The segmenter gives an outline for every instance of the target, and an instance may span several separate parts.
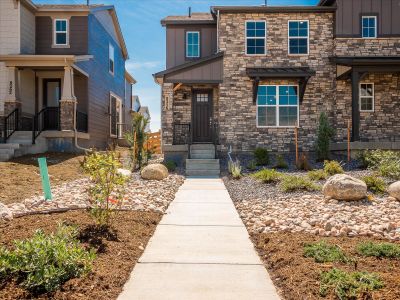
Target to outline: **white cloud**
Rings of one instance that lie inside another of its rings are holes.
[[[159,67],[163,64],[162,63],[161,61],[141,61],[143,62],[135,61],[128,61],[125,66],[128,71],[134,71],[140,69],[151,69]]]

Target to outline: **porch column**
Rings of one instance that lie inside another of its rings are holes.
[[[17,68],[13,66],[12,66],[11,67],[7,67],[8,75],[6,96],[4,106],[4,112],[6,116],[11,113],[14,109],[19,108],[21,108],[21,104],[19,96],[18,72]]]
[[[359,141],[360,139],[359,131],[360,123],[359,99],[359,90],[360,74],[361,73],[356,70],[354,70],[354,66],[351,74],[352,90],[352,135],[351,139],[354,143],[354,141]]]
[[[60,102],[60,130],[65,131],[70,131],[74,128],[73,124],[74,120],[74,106],[77,100],[74,94],[74,79],[73,68],[70,66],[64,66],[64,76],[63,83],[62,94]]]

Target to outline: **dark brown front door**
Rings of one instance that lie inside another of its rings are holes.
[[[193,107],[192,112],[193,136],[193,143],[205,143],[212,142],[212,90],[197,90],[193,92]]]

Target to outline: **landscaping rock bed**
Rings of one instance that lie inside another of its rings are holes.
[[[311,192],[304,191],[291,193],[283,193],[275,184],[265,184],[247,175],[239,180],[234,180],[227,176],[223,179],[240,215],[248,229],[252,233],[292,232],[296,233],[303,232],[321,236],[370,236],[392,240],[400,240],[400,202],[385,195],[381,197],[374,196],[372,200],[365,199],[361,201],[341,201],[325,199],[321,191]],[[352,171],[345,173],[357,178],[367,175],[371,175],[369,171]],[[294,172],[295,175],[305,176],[305,172]]]
[[[53,200],[49,201],[45,201],[43,196],[36,196],[26,199],[19,203],[14,203],[0,206],[0,219],[8,219],[31,214],[55,212],[60,212],[77,209],[83,209],[89,207],[88,196],[87,190],[90,185],[89,180],[84,178],[75,180],[56,187],[52,190]],[[183,183],[184,177],[179,175],[172,174],[160,181],[144,180],[141,178],[139,173],[134,173],[126,186],[126,193],[121,210],[128,210],[150,211],[162,213],[166,210],[169,204],[174,198],[176,192],[181,184]]]

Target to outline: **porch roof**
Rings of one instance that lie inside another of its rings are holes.
[[[339,65],[350,66],[400,66],[400,56],[334,56],[329,58],[331,61]]]
[[[75,62],[86,61],[94,57],[91,55],[30,55],[0,55],[0,62],[4,62],[7,67],[57,67],[72,66]]]

